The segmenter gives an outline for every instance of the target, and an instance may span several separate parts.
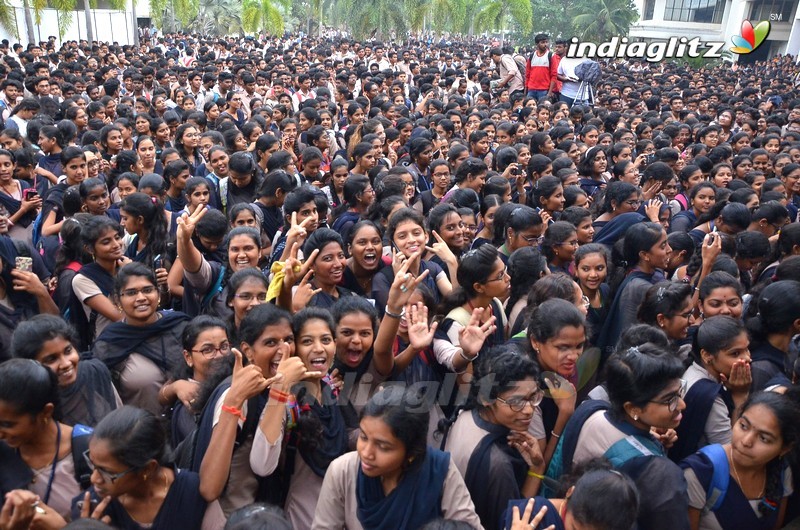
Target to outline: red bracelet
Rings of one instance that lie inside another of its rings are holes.
[[[269,399],[281,403],[287,403],[289,400],[289,394],[276,390],[270,390]]]
[[[243,421],[247,420],[242,410],[236,407],[224,405],[221,408],[222,411],[227,412],[237,417]]]

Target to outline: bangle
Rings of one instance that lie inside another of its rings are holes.
[[[551,431],[551,435],[557,439],[561,439],[560,438],[561,435],[556,433],[553,431]]]
[[[527,476],[530,477],[534,477],[540,479],[544,479],[544,476],[530,469],[527,472]]]
[[[392,313],[389,308],[388,303],[385,307],[384,312],[385,315],[391,317],[391,318],[400,319],[404,316],[405,312],[405,311],[404,307],[400,312],[401,313]]]
[[[276,401],[280,403],[287,403],[289,400],[289,394],[275,389],[271,389],[269,393],[269,399]]]
[[[468,362],[472,362],[478,358],[479,354],[480,353],[476,353],[472,358],[467,357],[464,352],[463,349],[459,348],[459,354],[462,358]]]
[[[242,410],[238,408],[233,406],[223,405],[221,408],[222,411],[227,412],[237,417],[241,420],[245,422],[246,418]]]

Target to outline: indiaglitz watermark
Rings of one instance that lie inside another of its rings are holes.
[[[621,58],[626,59],[641,59],[653,63],[668,59],[696,58],[717,59],[724,57],[722,53],[725,43],[720,41],[701,41],[699,37],[690,39],[686,37],[672,37],[665,41],[656,41],[650,42],[631,40],[627,37],[614,37],[608,41],[600,44],[589,42],[581,42],[576,36],[569,41],[566,57],[572,58],[609,59]]]
[[[570,39],[566,56],[570,58],[607,59],[623,58],[628,59],[641,59],[653,63],[668,59],[702,58],[707,59],[722,59],[725,41],[703,41],[698,37],[670,37],[667,41],[662,40],[650,42],[631,40],[627,37],[614,37],[609,41],[599,44],[591,42],[581,42],[576,36]],[[747,19],[742,22],[740,35],[731,36],[732,47],[728,51],[741,55],[751,53],[766,41],[771,29],[770,20],[759,21],[755,26]]]

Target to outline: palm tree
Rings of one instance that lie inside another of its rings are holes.
[[[1,27],[17,39],[19,39],[19,34],[16,22],[15,8],[9,4],[6,0],[0,0],[0,27]]]
[[[200,0],[197,16],[194,21],[189,27],[192,31],[196,31],[205,35],[214,35],[219,36],[234,33],[243,33],[241,6],[237,0]]]
[[[34,32],[33,19],[32,15],[31,10],[30,0],[23,0],[23,7],[26,29],[29,44],[36,44],[36,37]]]
[[[278,36],[283,36],[285,25],[282,10],[285,11],[291,8],[291,0],[245,0],[242,6],[242,11],[241,18],[243,29],[248,32],[256,32],[263,31],[268,34]]]
[[[578,14],[573,19],[573,25],[580,33],[580,38],[597,42],[605,41],[615,36],[627,36],[631,26],[639,17],[638,11],[631,0],[582,0],[577,7]]]
[[[355,38],[360,39],[371,37],[382,39],[393,31],[400,33],[405,32],[409,26],[409,11],[413,11],[413,6],[409,3],[405,4],[399,3],[395,0],[374,0],[370,1],[358,0],[342,0],[343,7],[349,27]]]
[[[478,0],[476,7],[476,13],[474,19],[474,28],[478,31],[482,31],[495,29],[506,30],[506,23],[510,18],[524,32],[530,32],[532,28],[532,10],[530,0]]]

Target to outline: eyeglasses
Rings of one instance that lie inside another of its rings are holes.
[[[504,281],[509,276],[507,266],[498,277],[487,280],[486,283],[500,281]]]
[[[637,208],[641,206],[643,202],[642,200],[625,200],[624,203],[634,208]]]
[[[192,349],[191,352],[201,353],[204,357],[209,358],[213,357],[217,352],[224,355],[230,351],[230,344],[227,340],[216,347],[211,345],[207,345],[202,348],[198,349]]]
[[[544,240],[544,236],[525,236],[523,235],[519,237],[521,237],[530,245],[540,245]]]
[[[87,465],[92,472],[97,471],[101,477],[104,483],[112,483],[128,474],[138,470],[140,468],[132,467],[125,471],[118,473],[111,473],[96,466],[91,459],[89,455],[89,449],[83,452],[83,457]]]
[[[676,394],[667,400],[659,401],[648,401],[652,403],[668,406],[669,412],[675,412],[681,399],[685,396],[687,388],[687,381],[682,379],[680,381],[680,387],[677,394]]]
[[[535,394],[529,399],[518,397],[513,397],[507,400],[497,397],[497,401],[506,405],[514,412],[522,412],[525,408],[525,406],[529,404],[534,408],[540,404],[543,398],[543,393],[541,390],[537,390]]]
[[[134,297],[141,293],[145,295],[150,295],[156,292],[157,288],[154,286],[147,286],[140,289],[127,289],[120,292],[120,295],[126,297]]]
[[[261,302],[266,301],[267,297],[267,293],[259,293],[255,294],[251,293],[238,293],[233,295],[234,297],[246,302],[251,302],[254,298]]]

